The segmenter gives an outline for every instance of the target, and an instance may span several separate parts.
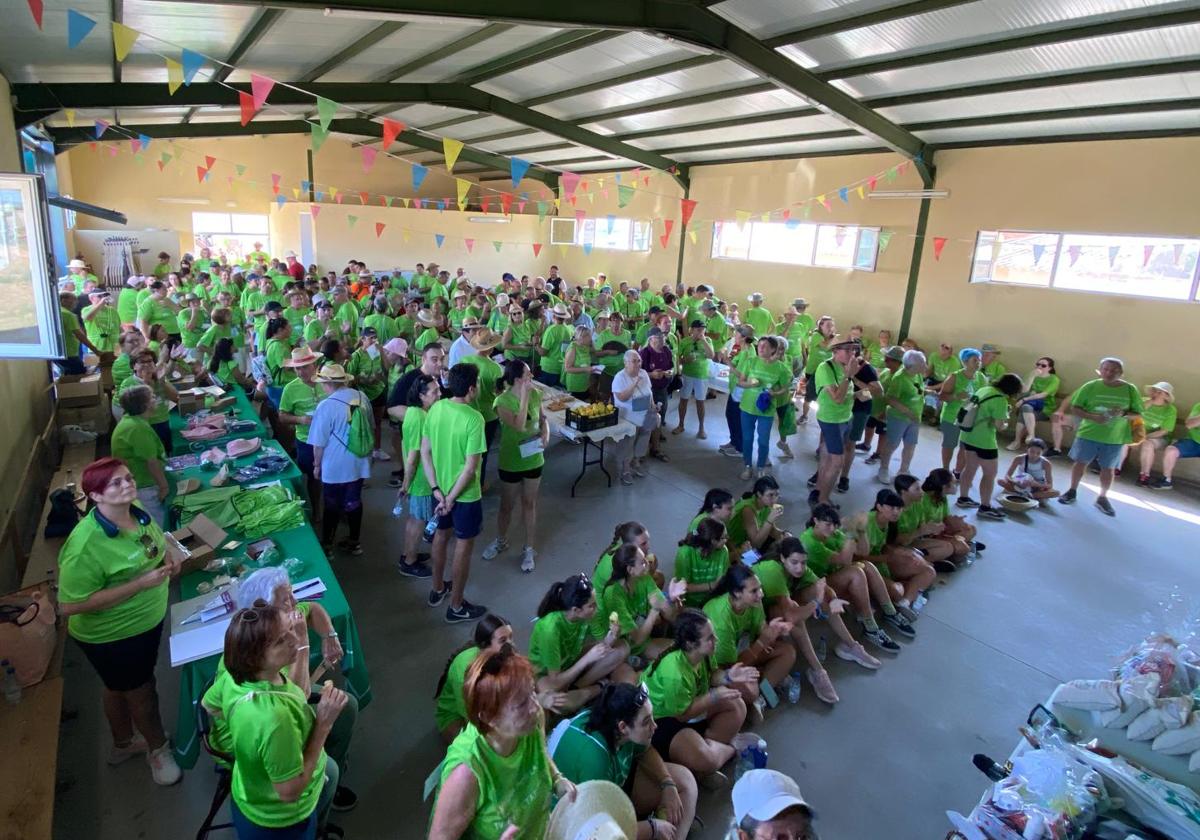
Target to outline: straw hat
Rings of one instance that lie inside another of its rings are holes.
[[[479,329],[482,325],[478,318],[474,316],[470,316],[463,319],[461,326],[461,330],[464,334],[468,331]]]
[[[1167,395],[1168,403],[1173,403],[1175,399],[1173,391],[1173,385],[1166,381],[1161,381],[1149,386],[1149,390],[1156,390],[1161,391]]]
[[[427,309],[418,310],[416,317],[416,321],[424,327],[432,327],[437,323],[431,310]]]
[[[1038,502],[1023,495],[1014,493],[1005,493],[1000,495],[998,500],[1001,507],[1011,512],[1022,513],[1038,507]]]
[[[281,363],[281,367],[290,368],[296,368],[315,363],[323,357],[323,353],[311,350],[308,346],[302,346],[293,349],[289,359]]]
[[[566,319],[570,317],[570,312],[565,305],[558,303],[553,306],[551,310],[554,317]]]
[[[469,344],[477,351],[482,352],[492,349],[499,345],[503,341],[503,336],[485,327],[481,327],[473,332],[468,339]]]
[[[578,785],[575,800],[561,799],[551,815],[545,836],[546,840],[629,840],[637,835],[637,819],[633,806],[627,795],[616,785],[609,781],[593,780]]]
[[[351,377],[340,364],[329,364],[322,368],[316,375],[316,381],[326,383],[346,383],[350,381]]]
[[[83,260],[79,259],[72,259],[68,264],[68,269],[83,269],[87,268],[87,264]]]

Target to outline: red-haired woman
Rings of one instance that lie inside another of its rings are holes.
[[[124,462],[108,456],[90,464],[81,475],[81,488],[95,507],[73,528],[59,556],[59,598],[61,614],[68,617],[68,630],[104,682],[103,705],[114,741],[107,762],[115,765],[146,751],[155,783],[163,785],[175,784],[182,777],[165,735],[160,715],[154,673],[168,600],[168,579],[179,571],[177,561],[167,556],[163,531],[137,504],[137,483]]]

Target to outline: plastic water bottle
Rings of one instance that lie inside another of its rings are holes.
[[[827,640],[825,634],[822,633],[817,644],[815,652],[819,661],[824,662],[826,661],[828,652],[827,647]]]
[[[396,518],[402,517],[404,512],[404,504],[403,497],[398,495],[395,503],[392,509],[392,516]]]
[[[737,764],[735,768],[735,781],[740,778],[745,772],[755,769],[764,769],[767,765],[768,755],[765,740],[759,739],[757,744],[744,748],[739,754]]]
[[[16,705],[22,700],[22,688],[16,676],[14,667],[10,664],[8,660],[3,660],[0,664],[0,668],[4,668],[3,685],[4,696],[9,705]]]
[[[423,530],[423,538],[425,542],[432,543],[437,530],[438,520],[437,514],[436,513],[431,516]]]

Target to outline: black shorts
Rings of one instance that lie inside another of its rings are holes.
[[[498,470],[499,476],[502,482],[513,484],[517,484],[527,479],[530,480],[541,478],[544,467],[537,467],[528,470],[520,471],[509,471],[502,469]]]
[[[964,442],[959,442],[962,449],[975,453],[980,460],[996,460],[998,457],[998,449],[994,448],[982,448],[971,445]]]
[[[669,752],[671,743],[680,732],[686,729],[692,729],[704,737],[709,723],[707,719],[694,722],[686,722],[676,717],[664,717],[656,719],[657,727],[653,736],[651,745],[655,748],[665,761],[670,761]]]
[[[107,643],[91,643],[75,640],[105,686],[110,691],[122,692],[131,691],[153,681],[164,623],[160,622],[155,627],[136,635]]]
[[[867,420],[866,427],[875,430],[880,434],[886,433],[886,421],[871,415]]]
[[[818,396],[815,379],[815,373],[806,375],[805,399],[810,402],[816,400]]]

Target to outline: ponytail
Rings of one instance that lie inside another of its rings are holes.
[[[456,649],[448,659],[438,680],[434,695],[435,700],[441,693],[445,684],[451,664],[456,657],[465,651],[474,647],[481,651],[489,645],[495,632],[501,628],[510,625],[508,621],[493,613],[489,612],[482,617],[476,625],[473,632],[472,640]]]
[[[630,570],[637,560],[637,556],[642,551],[638,546],[628,543],[622,545],[614,552],[612,560],[612,574],[606,586],[610,586],[630,579]]]
[[[749,499],[773,490],[780,490],[779,484],[773,476],[765,475],[759,477],[755,482],[750,490],[742,495],[742,499]]]
[[[723,595],[739,592],[745,587],[747,581],[756,576],[751,568],[739,562],[730,566],[712,591],[711,598],[715,599]]]
[[[696,549],[703,555],[707,555],[713,551],[717,542],[726,535],[726,526],[719,521],[707,516],[698,523],[695,533],[688,534],[684,539],[680,541],[678,545]]]
[[[583,608],[591,600],[594,588],[588,577],[583,574],[576,574],[562,581],[553,583],[541,601],[537,610],[537,618],[542,618],[553,612],[564,611],[574,608]]]
[[[679,612],[676,618],[672,643],[655,659],[646,672],[646,679],[650,677],[658,666],[669,653],[678,650],[685,653],[699,644],[703,628],[708,624],[709,618],[703,611],[693,608],[685,608]]]
[[[707,491],[703,501],[701,509],[698,511],[698,515],[705,514],[711,514],[716,508],[721,507],[732,502],[734,498],[730,492],[721,488],[714,488]]]

